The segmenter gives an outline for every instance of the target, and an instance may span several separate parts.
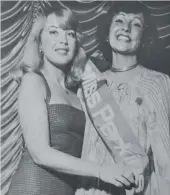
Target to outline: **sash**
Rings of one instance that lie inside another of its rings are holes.
[[[107,85],[107,80],[102,80],[98,81],[94,79],[96,75],[96,71],[91,71],[90,76],[88,73],[88,78],[92,78],[82,83],[83,99],[85,103],[86,110],[92,123],[98,134],[101,138],[105,145],[109,151],[113,159],[117,163],[121,163],[128,166],[132,166],[133,169],[137,168],[140,175],[142,173],[148,161],[147,157],[140,144],[134,134],[130,126],[126,120],[119,107],[117,103]],[[94,64],[90,62],[94,70]]]

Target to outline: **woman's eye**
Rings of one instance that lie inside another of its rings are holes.
[[[116,23],[123,23],[123,20],[119,19],[115,20]]]
[[[49,32],[51,33],[49,34],[57,35],[58,33],[58,31],[54,30]]]
[[[142,28],[142,25],[138,23],[134,23],[133,25],[139,28]]]
[[[75,33],[73,32],[68,32],[68,35],[74,38],[75,37]]]

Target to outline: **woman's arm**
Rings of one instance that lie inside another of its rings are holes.
[[[28,149],[35,163],[44,166],[49,167],[58,171],[73,174],[87,176],[97,177],[99,170],[99,166],[95,164],[83,161],[79,159],[59,151],[50,147],[49,142],[49,132],[48,115],[45,100],[46,94],[46,90],[44,84],[44,82],[40,76],[34,73],[27,73],[23,78],[21,86],[20,91],[18,102],[20,121],[22,128],[25,141]]]
[[[170,114],[170,80],[168,76],[164,74],[159,74],[159,76],[153,78],[154,84],[154,88],[152,88],[152,91],[154,91],[152,99],[155,99],[155,116],[156,122],[150,130],[150,134],[149,134],[151,142],[151,146],[153,154],[154,162],[154,166],[157,179],[157,183],[159,191],[159,194],[169,195],[170,193],[170,176],[169,178],[170,172],[170,123],[170,119],[168,115]]]
[[[38,75],[34,73],[27,73],[22,80],[18,102],[20,120],[22,128],[25,141],[28,149],[33,159],[36,164],[50,168],[56,171],[76,175],[86,176],[93,177],[99,177],[99,173],[101,173],[100,176],[101,179],[106,182],[111,183],[117,186],[123,186],[123,184],[129,186],[131,181],[133,182],[132,174],[122,168],[117,168],[116,166],[112,165],[105,166],[101,168],[101,166],[95,163],[86,161],[69,155],[52,148],[49,144],[49,132],[48,115],[45,100],[46,95],[46,91],[43,79]],[[127,176],[128,180],[124,178]]]

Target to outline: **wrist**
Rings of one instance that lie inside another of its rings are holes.
[[[95,169],[94,167],[93,171],[92,175],[93,174],[92,176],[96,178],[99,178],[100,176],[101,166],[99,165],[95,165]]]

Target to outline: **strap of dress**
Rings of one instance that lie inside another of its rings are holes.
[[[41,71],[35,71],[35,73],[36,73],[42,77],[44,81],[46,89],[47,96],[46,94],[46,101],[48,105],[51,99],[51,92],[50,88],[46,79],[42,73]]]

